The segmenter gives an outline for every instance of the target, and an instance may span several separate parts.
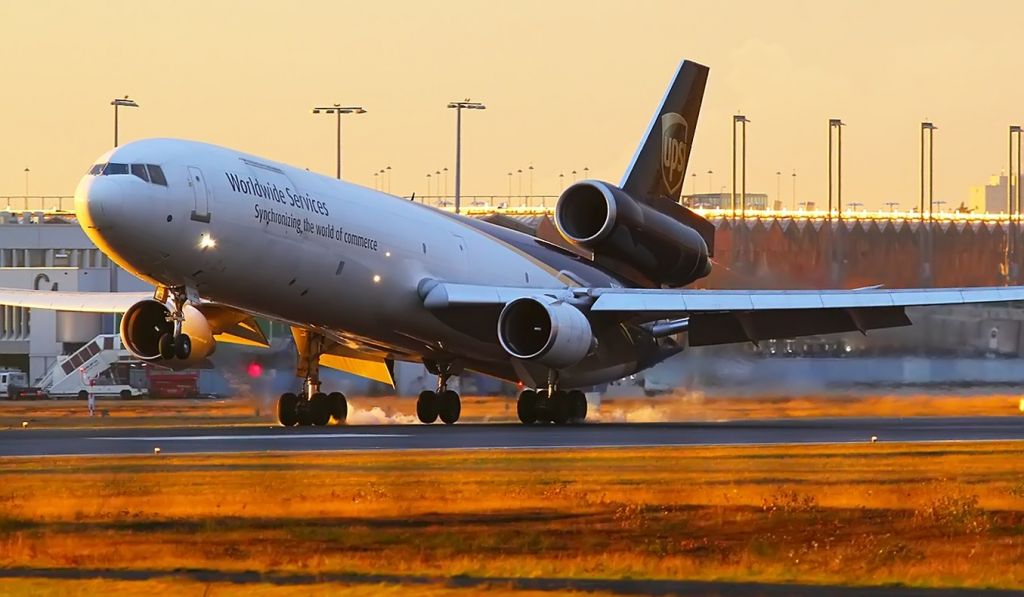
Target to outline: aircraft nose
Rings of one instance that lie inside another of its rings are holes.
[[[83,225],[95,228],[101,228],[113,226],[121,210],[121,204],[123,197],[119,183],[110,177],[104,176],[86,176],[80,182],[76,189],[74,202],[76,214],[79,220]]]

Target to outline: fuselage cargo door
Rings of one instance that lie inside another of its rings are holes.
[[[209,202],[209,194],[205,179],[200,169],[189,165],[188,170],[188,183],[192,191],[194,199],[194,208],[191,214],[191,219],[195,221],[210,223]]]

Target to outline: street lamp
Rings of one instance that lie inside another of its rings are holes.
[[[114,107],[114,148],[118,147],[118,129],[119,125],[118,114],[119,107],[127,107],[138,108],[139,106],[135,101],[131,99],[127,95],[123,98],[116,98],[109,103]]]
[[[455,213],[459,214],[461,203],[461,113],[462,109],[479,110],[487,109],[482,103],[476,102],[471,102],[467,97],[464,101],[458,102],[448,102],[447,108],[456,110],[457,116],[456,139],[455,191]]]
[[[367,113],[365,109],[359,106],[342,106],[338,103],[331,106],[325,107],[315,107],[311,110],[313,114],[332,114],[336,115],[336,178],[341,180],[341,116],[344,114],[362,114]]]

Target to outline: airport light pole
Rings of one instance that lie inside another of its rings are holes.
[[[1008,242],[1007,243],[1006,260],[1007,284],[1017,280],[1017,248],[1019,237],[1019,226],[1021,207],[1020,173],[1021,169],[1021,145],[1022,127],[1018,125],[1010,125],[1009,130],[1007,189],[1007,209],[1009,216],[1007,231]],[[1015,165],[1014,158],[1014,139],[1015,135],[1017,140],[1017,157]]]
[[[829,119],[828,174],[829,191],[828,192],[828,218],[831,219],[833,208],[833,188],[835,187],[837,198],[838,213],[840,218],[842,213],[842,150],[841,133],[842,127],[846,125],[839,119]],[[836,179],[837,183],[834,186],[833,179],[833,145],[834,131],[836,139]]]
[[[792,203],[792,207],[795,211],[796,207],[796,201],[797,179],[797,174],[795,170],[792,173],[792,198],[791,196]]]
[[[116,98],[110,102],[114,109],[114,148],[118,147],[119,119],[119,107],[125,107],[138,108],[139,106],[135,101],[131,99],[127,95],[123,98]]]
[[[926,157],[925,150],[926,144],[928,149],[927,154],[927,179],[928,211],[930,219],[934,206],[933,183],[933,160],[934,132],[937,128],[932,122],[921,122],[921,129],[920,160],[920,216],[923,222],[925,212],[926,164]]]
[[[707,172],[708,178],[708,193],[711,194],[712,192],[713,185],[712,184],[712,178],[713,172],[710,168]]]
[[[783,203],[781,197],[781,171],[777,171],[776,174],[777,181],[776,198],[777,203],[781,207]]]
[[[321,107],[315,107],[311,110],[313,114],[332,114],[336,115],[336,178],[341,180],[341,116],[344,114],[363,114],[367,112],[362,106],[342,106],[338,103],[331,106]]]
[[[732,131],[732,182],[731,205],[733,218],[736,218],[736,205],[737,151],[737,125],[741,128],[742,153],[741,157],[742,161],[741,188],[741,217],[745,217],[746,197],[746,124],[750,121],[743,115],[738,114],[733,116]]]
[[[463,109],[472,110],[483,110],[487,107],[478,102],[473,102],[467,97],[464,101],[454,102],[448,102],[447,108],[456,110],[457,115],[456,132],[456,154],[455,177],[455,213],[459,214],[461,206],[461,113]]]
[[[24,169],[25,187],[25,191],[26,201],[29,194],[29,180],[30,168],[26,167]],[[26,205],[27,208],[27,202]]]
[[[895,208],[900,204],[897,202],[887,202],[884,204],[890,208],[890,212],[893,213],[895,212]]]

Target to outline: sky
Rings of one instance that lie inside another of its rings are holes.
[[[613,183],[619,181],[680,59],[690,59],[711,67],[684,192],[729,189],[732,113],[748,116],[748,191],[766,193],[791,205],[793,172],[797,173],[797,201],[823,201],[827,193],[827,119],[843,119],[843,200],[877,207],[894,200],[907,209],[919,200],[919,122],[935,122],[935,198],[954,204],[966,200],[970,187],[1007,168],[1007,126],[1024,121],[1024,83],[1019,25],[1024,21],[1024,3],[1015,0],[929,1],[559,1],[283,1],[67,2],[0,0],[0,196],[24,194],[26,166],[30,194],[68,195],[91,163],[112,145],[112,98],[130,94],[142,107],[121,112],[121,143],[154,136],[203,140],[334,175],[335,132],[333,118],[309,113],[314,104],[362,104],[368,113],[343,120],[343,177],[372,188],[376,171],[391,165],[391,192],[426,194],[426,174],[454,166],[455,115],[445,103],[466,97],[486,103],[486,111],[463,113],[463,194],[506,194],[510,171],[523,170],[522,192],[529,191],[528,166],[533,165],[533,193],[557,194],[574,169]]]

